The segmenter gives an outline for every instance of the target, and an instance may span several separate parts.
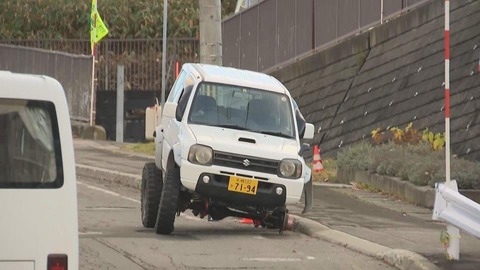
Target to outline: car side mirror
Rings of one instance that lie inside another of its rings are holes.
[[[302,138],[305,139],[313,139],[314,135],[314,125],[310,123],[307,123],[305,127],[305,131],[304,134]]]
[[[301,156],[307,151],[310,149],[310,144],[304,143],[303,143],[300,148],[299,152],[298,153],[299,156]]]
[[[163,113],[162,115],[166,117],[172,118],[176,118],[176,112],[177,104],[172,102],[165,102],[164,106]]]

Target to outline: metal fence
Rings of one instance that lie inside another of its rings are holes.
[[[0,44],[0,70],[8,70],[13,72],[46,75],[57,79],[63,86],[66,96],[71,119],[84,121],[88,121],[90,110],[91,84],[92,70],[92,56],[76,55],[65,53],[56,52],[39,49]]]
[[[142,90],[161,91],[161,83],[162,39],[107,39],[101,41],[97,46],[95,85],[96,90],[116,90],[116,72],[118,63],[125,65],[125,90]],[[198,39],[192,38],[171,38],[167,40],[167,56],[166,89],[170,89],[175,79],[175,63],[195,62],[199,62],[199,43]],[[46,39],[44,40],[0,40],[0,43],[17,45],[87,55],[91,54],[90,40],[54,40]]]
[[[222,24],[223,48],[223,65],[258,71],[264,71],[270,68],[295,59],[319,49],[338,40],[380,23],[382,19],[392,17],[431,0],[291,0],[265,0],[256,5],[252,6],[244,11],[224,20]]]

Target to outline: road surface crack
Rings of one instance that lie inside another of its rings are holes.
[[[142,269],[146,270],[150,270],[159,269],[158,266],[154,266],[150,264],[145,262],[139,258],[115,246],[111,244],[107,241],[102,239],[96,238],[94,240],[107,247],[117,252],[127,259],[133,263],[137,265]]]

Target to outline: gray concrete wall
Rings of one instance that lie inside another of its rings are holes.
[[[79,55],[47,50],[17,46],[0,44],[0,70],[7,70],[12,72],[45,75],[54,78],[60,82],[65,92],[71,119],[88,122],[90,115],[91,83],[92,77],[92,57],[85,55]]]
[[[365,138],[369,138],[372,130],[378,127],[384,128],[398,126],[403,128],[412,121],[414,127],[422,130],[427,127],[434,132],[444,132],[444,8],[442,0],[436,0],[429,4],[418,8],[375,28],[350,38],[298,61],[269,72],[285,84],[291,91],[308,121],[314,123],[318,131],[312,143],[320,144],[322,156],[334,156],[339,149]],[[478,68],[480,53],[480,0],[458,0],[451,2],[451,140],[452,152],[459,155],[480,160],[480,75]]]

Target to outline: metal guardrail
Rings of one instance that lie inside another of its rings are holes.
[[[446,254],[455,260],[459,260],[460,250],[460,231],[459,229],[470,234],[479,239],[480,239],[480,204],[477,203],[464,196],[458,192],[458,186],[456,180],[452,180],[442,183],[437,183],[435,187],[435,200],[432,218],[434,220],[439,220],[447,223],[447,230],[445,234],[440,236],[446,246]]]

